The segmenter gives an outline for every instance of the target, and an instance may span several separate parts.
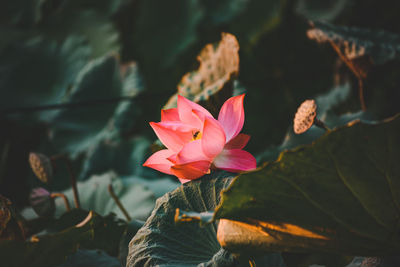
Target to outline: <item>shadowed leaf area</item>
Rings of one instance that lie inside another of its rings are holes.
[[[400,159],[400,116],[395,117],[378,124],[369,124],[354,122],[326,134],[312,144],[282,153],[276,162],[267,163],[256,171],[240,175],[223,194],[221,205],[217,208],[215,217],[231,219],[242,222],[241,226],[257,233],[253,243],[250,238],[233,240],[221,228],[221,238],[218,239],[233,252],[238,250],[250,252],[278,250],[283,251],[327,251],[352,255],[377,255],[397,253],[400,249],[399,223],[400,207],[400,169],[398,163]],[[228,220],[227,229],[231,228]]]
[[[55,229],[61,227],[60,231],[47,234],[34,236],[29,240],[25,241],[13,240],[5,240],[0,243],[0,250],[1,266],[15,267],[20,266],[30,266],[37,267],[56,266],[64,261],[67,256],[74,253],[79,247],[88,248],[98,248],[106,250],[109,254],[116,253],[118,249],[118,240],[125,228],[125,225],[115,219],[113,215],[108,216],[103,218],[93,212],[88,213],[82,210],[75,210],[65,214],[62,220],[55,224]],[[72,221],[76,221],[78,217],[85,219],[80,221],[76,225],[66,227],[61,224],[71,225]]]

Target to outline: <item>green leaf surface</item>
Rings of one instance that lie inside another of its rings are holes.
[[[24,107],[59,103],[68,92],[68,88],[72,85],[78,74],[85,64],[89,56],[90,50],[86,43],[80,37],[72,36],[59,43],[54,41],[42,38],[34,38],[11,45],[2,51],[0,57],[0,90],[1,94],[0,101],[1,109]],[[47,116],[42,115],[42,119],[47,120]]]
[[[232,254],[221,248],[217,240],[216,233],[217,223],[206,224],[202,227],[195,223],[175,223],[176,210],[191,210],[197,212],[202,212],[213,210],[219,202],[220,198],[220,192],[229,185],[232,180],[232,176],[228,173],[222,172],[217,172],[213,174],[205,176],[196,181],[190,182],[182,186],[158,199],[155,208],[143,227],[137,233],[130,243],[127,266],[243,266],[248,266],[248,259],[235,259]],[[279,254],[269,254],[256,260],[258,266],[282,266],[282,260]]]
[[[132,239],[140,228],[144,226],[144,221],[137,220],[133,220],[128,223],[128,224],[126,229],[120,239],[119,249],[119,253],[118,257],[120,262],[122,266],[126,266],[127,258],[129,251],[129,244]]]
[[[77,35],[83,38],[89,43],[91,50],[91,58],[97,58],[106,55],[111,52],[118,52],[120,46],[119,39],[119,33],[113,23],[111,17],[120,6],[122,1],[101,0],[101,1],[84,0],[82,1],[73,0],[68,2],[48,4],[45,15],[38,28],[38,32],[57,40],[61,40],[69,35]]]
[[[143,220],[147,218],[154,206],[155,200],[153,193],[140,184],[125,184],[123,180],[119,179],[116,174],[112,172],[109,172],[104,174],[92,177],[84,182],[78,182],[78,189],[82,208],[90,210],[93,210],[101,215],[106,215],[112,212],[116,214],[120,218],[126,219],[123,214],[110,194],[107,187],[111,184],[115,193],[127,211],[131,218]],[[61,199],[57,199],[56,202],[57,209],[56,216],[61,215],[65,210],[64,204]],[[73,197],[72,189],[69,189],[63,192],[72,203]]]
[[[226,252],[220,251],[220,246],[216,238],[216,224],[210,224],[201,229],[198,224],[188,224],[176,225],[174,221],[175,211],[178,208],[182,210],[204,211],[213,210],[219,202],[219,192],[229,184],[231,180],[230,176],[226,174],[221,174],[214,178],[208,176],[204,177],[199,180],[184,185],[158,199],[155,208],[143,227],[138,232],[130,243],[129,254],[127,262],[127,266],[152,266],[156,265],[167,266],[196,266],[202,263],[206,266],[210,266],[204,264],[213,259],[216,264],[219,260],[233,263],[232,255],[226,259]],[[218,253],[221,257],[212,258]]]
[[[51,125],[51,138],[55,147],[61,152],[68,152],[76,154],[86,149],[92,144],[96,137],[106,125],[108,121],[114,113],[117,103],[102,103],[102,101],[112,99],[120,96],[122,87],[118,60],[115,55],[111,55],[91,62],[80,72],[74,87],[69,92],[66,98],[67,102],[75,103],[98,100],[100,102],[95,105],[87,105],[59,110],[56,115],[52,118]]]
[[[375,255],[392,253],[400,251],[400,239],[398,235],[400,210],[400,169],[398,163],[400,159],[400,117],[398,116],[378,124],[369,124],[354,122],[324,135],[312,144],[282,153],[276,162],[268,163],[255,171],[240,175],[224,193],[222,197],[223,201],[216,211],[215,218],[225,218],[248,222],[255,225],[261,225],[262,232],[282,240],[282,243],[267,242],[258,247],[247,246],[246,250],[296,250],[301,248],[308,251],[321,251],[328,250],[332,252],[356,255]],[[318,238],[290,229],[291,224],[320,236]],[[277,229],[276,225],[283,228]]]
[[[80,180],[87,180],[91,175],[100,174],[108,171],[111,169],[121,176],[146,176],[147,171],[150,170],[141,166],[150,154],[149,146],[151,145],[150,141],[146,138],[142,137],[138,137],[128,140],[124,140],[117,138],[110,137],[110,138],[105,137],[104,139],[99,141],[96,145],[92,146],[91,149],[87,151],[80,176]]]

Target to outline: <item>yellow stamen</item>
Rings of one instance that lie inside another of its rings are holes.
[[[196,140],[201,139],[202,135],[203,134],[199,131],[197,131],[194,133],[193,134],[191,141],[195,141]]]

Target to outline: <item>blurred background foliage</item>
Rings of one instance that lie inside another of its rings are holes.
[[[89,180],[85,190],[94,191],[98,188],[90,185],[93,175],[108,175],[121,180],[130,191],[134,185],[144,189],[138,200],[154,204],[155,199],[179,185],[174,178],[165,176],[140,166],[150,154],[155,137],[147,123],[160,120],[160,110],[177,90],[178,83],[185,74],[198,68],[196,57],[206,44],[219,42],[222,32],[232,33],[239,41],[240,72],[235,78],[234,91],[246,91],[245,105],[246,119],[244,132],[253,136],[246,150],[258,156],[259,161],[274,159],[280,150],[313,140],[322,133],[314,132],[293,142],[291,128],[294,112],[303,100],[320,95],[319,101],[328,105],[323,112],[334,127],[359,116],[361,107],[358,94],[359,80],[348,66],[354,61],[343,63],[330,44],[334,37],[341,34],[344,26],[365,29],[375,32],[390,32],[392,37],[369,35],[355,30],[349,35],[342,35],[338,42],[352,42],[361,49],[372,42],[375,59],[393,53],[392,57],[383,64],[368,63],[368,75],[364,81],[364,94],[369,118],[378,119],[393,115],[400,110],[398,89],[400,65],[398,59],[400,26],[399,1],[350,0],[219,0],[7,0],[0,3],[0,194],[8,197],[19,209],[27,205],[30,189],[42,184],[35,178],[28,164],[28,152],[35,151],[48,155],[67,154],[72,160],[74,170],[81,181]],[[53,191],[68,190],[69,180],[65,165],[57,163],[53,183],[44,186]],[[332,27],[324,45],[307,37],[307,31],[317,26],[309,21],[323,21]],[[145,219],[146,211],[141,210],[137,218]],[[87,204],[86,208],[101,207],[97,204]],[[367,52],[360,57],[372,58]],[[153,204],[147,205],[150,213]],[[114,209],[107,205],[107,212]],[[98,199],[110,197],[105,194]],[[335,89],[345,93],[337,94]]]

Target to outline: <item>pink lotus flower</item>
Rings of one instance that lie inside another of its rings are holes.
[[[168,148],[159,151],[150,156],[143,165],[157,170],[164,173],[177,176],[182,183],[198,178],[206,174],[210,173],[211,169],[221,169],[233,172],[248,171],[256,168],[256,160],[250,153],[242,150],[249,141],[250,136],[245,134],[240,134],[244,123],[244,111],[243,104],[244,94],[238,96],[232,97],[225,102],[221,109],[217,120],[203,107],[183,97],[178,95],[177,108],[174,108],[161,111],[161,123],[150,122],[151,126],[160,140]]]

